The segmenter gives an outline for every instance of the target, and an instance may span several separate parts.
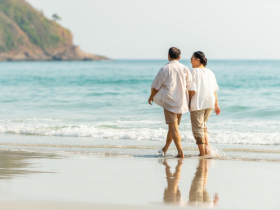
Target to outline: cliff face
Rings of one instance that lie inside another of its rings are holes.
[[[64,28],[54,21],[47,19],[43,14],[36,10],[29,4],[23,0],[0,0],[0,61],[13,60],[17,61],[18,60],[106,60],[107,58],[100,56],[85,53],[79,49],[79,47],[73,45],[73,38],[71,32]]]

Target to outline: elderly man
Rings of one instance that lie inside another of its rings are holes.
[[[152,101],[153,101],[164,109],[165,120],[168,125],[168,131],[165,145],[160,152],[164,153],[165,155],[173,139],[177,149],[178,153],[177,158],[184,158],[183,149],[182,151],[180,132],[179,134],[178,126],[180,123],[182,115],[190,110],[188,106],[189,100],[188,91],[191,86],[192,78],[191,74],[188,68],[179,62],[181,55],[181,51],[177,48],[173,47],[169,49],[168,57],[169,63],[168,63],[160,69],[152,84],[151,94],[148,101],[152,106]]]

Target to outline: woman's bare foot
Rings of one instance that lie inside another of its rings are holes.
[[[205,145],[205,155],[209,155],[211,153],[211,149],[209,145]]]
[[[205,145],[203,144],[198,144],[199,154],[199,156],[204,156],[205,154],[206,148],[205,150]]]

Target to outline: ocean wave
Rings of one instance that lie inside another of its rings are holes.
[[[74,137],[88,137],[96,139],[109,139],[126,140],[149,141],[165,141],[167,131],[166,127],[157,127],[157,125],[162,125],[162,121],[149,121],[145,120],[141,121],[126,121],[102,122],[81,124],[77,123],[68,125],[64,120],[41,120],[36,119],[32,120],[21,121],[19,120],[0,122],[0,133],[28,135],[49,136]],[[269,132],[265,129],[258,132],[255,126],[263,126],[259,121],[253,124],[246,129],[242,126],[242,122],[238,123],[232,123],[228,122],[227,124],[223,123],[212,123],[210,131],[210,142],[217,144],[232,144],[255,145],[280,145],[280,132],[276,129],[273,131]],[[184,123],[180,128],[181,137],[183,142],[193,142],[195,141],[192,134],[190,126]]]
[[[18,125],[6,126],[0,125],[0,133],[5,133],[20,134],[31,135],[50,136],[54,136],[77,137],[88,137],[108,139],[119,139],[142,140],[150,140],[161,141],[165,139],[167,130],[161,128],[157,129],[141,128],[123,129],[117,128],[108,128],[104,126],[99,127],[97,126],[82,125],[64,126],[35,125]],[[183,135],[182,137],[186,138],[190,138],[190,136]]]
[[[42,77],[36,76],[30,76],[26,77],[21,77],[20,80],[1,80],[0,78],[1,85],[6,86],[32,85],[37,85],[41,87],[45,87],[46,85],[50,85],[53,87],[69,86],[73,87],[74,86],[81,86],[102,85],[126,85],[147,84],[151,84],[153,81],[149,78],[129,78],[125,79],[121,78],[107,78],[105,79],[101,77],[99,78],[90,79],[86,76],[77,78],[72,78],[70,77],[66,79],[64,78],[58,78],[43,76]]]

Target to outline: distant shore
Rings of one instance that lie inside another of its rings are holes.
[[[86,53],[81,50],[78,46],[73,46],[60,53],[55,53],[49,54],[41,50],[37,50],[37,52],[29,52],[29,50],[24,49],[23,51],[19,50],[13,51],[12,52],[0,53],[0,62],[3,61],[93,61],[110,60],[110,59],[104,56],[89,54],[91,53]]]

